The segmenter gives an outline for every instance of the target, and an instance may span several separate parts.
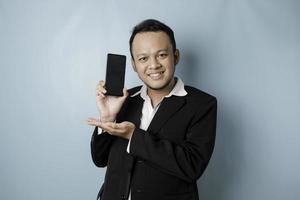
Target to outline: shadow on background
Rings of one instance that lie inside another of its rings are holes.
[[[230,101],[224,101],[216,94],[218,101],[218,117],[216,141],[213,155],[207,168],[198,181],[198,190],[200,199],[212,200],[229,199],[229,193],[232,183],[239,181],[242,172],[239,163],[243,163],[243,149],[239,141],[241,140],[241,131],[239,127],[240,121],[233,121],[233,119],[240,119],[238,105],[235,105],[235,109],[231,109]],[[197,52],[190,47],[196,46],[194,45],[183,47],[184,51],[181,55],[181,60],[177,69],[177,75],[181,77],[187,85],[190,85],[206,92],[211,93],[200,87],[207,85],[208,76],[205,68],[209,67],[206,61],[208,57],[205,52],[198,48],[197,47]]]
[[[235,111],[228,110],[231,107],[225,104],[219,99],[218,102],[218,119],[216,140],[215,147],[212,157],[208,166],[206,170],[202,176],[198,181],[198,189],[200,198],[211,200],[220,200],[230,199],[231,194],[228,193],[233,190],[229,189],[235,182],[239,182],[242,175],[240,164],[244,161],[240,159],[243,158],[243,149],[239,141],[241,140],[240,136],[241,132],[238,127],[239,122],[230,119],[237,119]]]
[[[185,84],[187,85],[191,85],[196,87],[195,83],[197,83],[199,79],[199,63],[201,59],[200,58],[195,55],[197,55],[196,52],[195,52],[190,49],[189,51],[189,48],[184,47],[181,49],[184,49],[184,52],[180,52],[180,61],[178,65],[176,67],[176,75],[177,75],[182,78]]]

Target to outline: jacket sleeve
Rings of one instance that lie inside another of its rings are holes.
[[[114,140],[115,136],[113,136],[105,132],[98,134],[98,128],[96,127],[93,133],[91,141],[91,153],[92,159],[95,165],[99,167],[104,167],[107,165],[108,157],[110,150],[110,148]]]
[[[199,109],[193,119],[190,127],[188,127],[185,139],[181,142],[176,144],[166,139],[162,139],[143,130],[136,128],[132,136],[130,146],[130,154],[145,160],[157,168],[161,169],[167,173],[189,182],[193,182],[199,178],[204,171],[209,161],[213,151],[215,141],[217,106],[217,102],[215,98],[213,100],[208,102],[204,109]]]

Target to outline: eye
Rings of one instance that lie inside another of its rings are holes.
[[[147,61],[147,57],[140,57],[138,60],[141,62],[146,62]]]
[[[158,55],[160,56],[159,57],[161,58],[165,58],[169,55],[165,53],[162,53]]]

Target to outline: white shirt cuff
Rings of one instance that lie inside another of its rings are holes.
[[[103,132],[102,128],[98,127],[98,135],[102,134]]]
[[[132,136],[131,136],[128,142],[127,149],[127,153],[130,153],[130,145]]]

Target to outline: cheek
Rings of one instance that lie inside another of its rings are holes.
[[[170,72],[175,71],[175,63],[171,60],[170,60],[166,62],[165,65],[166,67]]]
[[[146,67],[140,64],[137,64],[135,69],[137,70],[135,70],[138,74],[142,74],[145,73],[146,69]]]

